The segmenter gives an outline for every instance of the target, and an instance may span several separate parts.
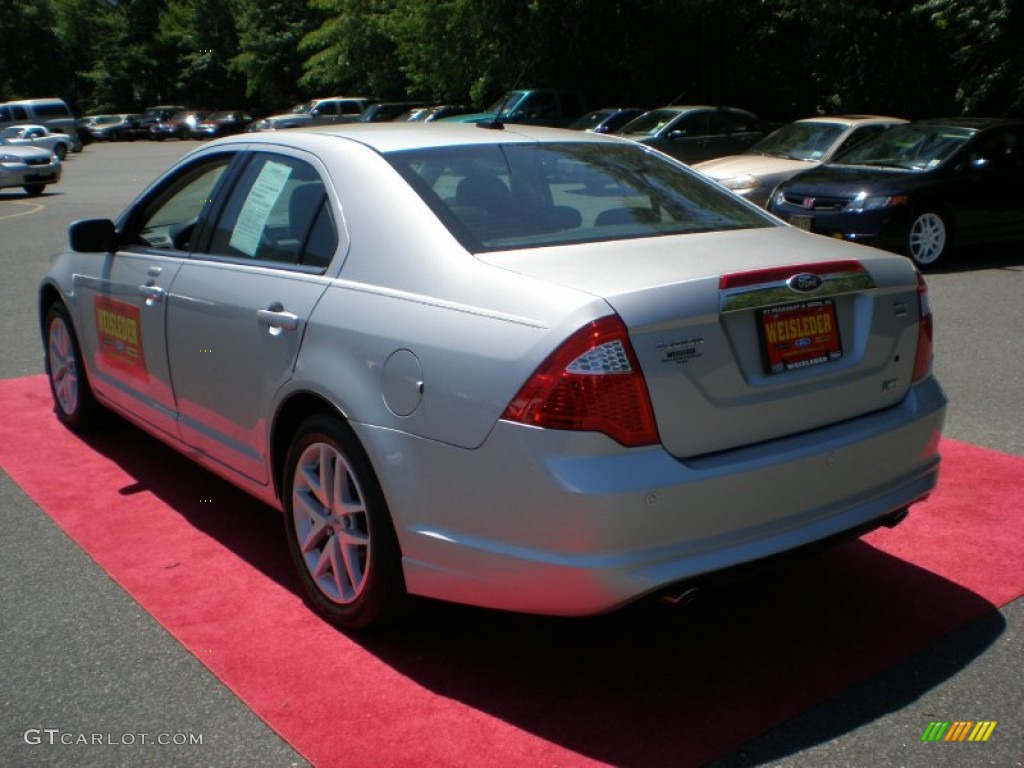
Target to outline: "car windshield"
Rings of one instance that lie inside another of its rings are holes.
[[[477,252],[594,241],[755,228],[773,226],[769,219],[720,188],[639,146],[621,146],[604,143],[567,143],[483,145],[395,151],[386,157],[469,251]]]
[[[488,108],[485,112],[501,115],[512,111],[522,98],[524,94],[520,91],[513,91],[505,94],[497,101]]]
[[[307,114],[312,111],[316,104],[316,101],[310,101],[305,103],[292,106],[291,112],[295,114]]]
[[[657,109],[646,112],[625,125],[620,132],[624,134],[645,135],[652,135],[656,134],[680,115],[680,111],[668,109]]]
[[[782,127],[749,148],[745,154],[779,157],[789,159],[812,161],[821,160],[840,139],[848,127],[840,123],[810,122],[794,122]]]
[[[225,120],[229,120],[234,118],[234,113],[221,111],[222,112],[215,112],[209,115],[205,120],[212,121]]]
[[[973,130],[951,126],[910,124],[896,126],[845,153],[835,163],[845,165],[860,165],[890,167],[912,170],[928,170],[936,167],[949,157],[973,135]]]
[[[16,139],[21,137],[25,129],[18,127],[9,127],[0,132],[0,137],[7,139]]]
[[[575,130],[586,130],[594,128],[598,126],[608,119],[611,113],[600,111],[588,113],[571,124],[569,128]]]

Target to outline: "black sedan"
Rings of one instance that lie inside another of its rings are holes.
[[[793,224],[809,231],[906,253],[920,268],[934,266],[956,245],[1024,240],[1024,121],[983,118],[946,118],[896,126],[848,152],[832,162],[796,176],[775,188],[768,209]]]
[[[238,134],[244,132],[254,119],[248,113],[234,110],[221,110],[212,113],[201,119],[191,131],[192,138],[209,139]]]

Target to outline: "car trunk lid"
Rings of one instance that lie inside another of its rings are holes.
[[[661,441],[667,450],[680,459],[717,452],[819,428],[894,405],[904,397],[912,381],[918,330],[917,275],[909,262],[868,249],[780,228],[592,244],[581,260],[579,247],[485,254],[479,258],[493,264],[602,296],[625,324],[647,383]]]

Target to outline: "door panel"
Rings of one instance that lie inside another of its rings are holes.
[[[172,435],[176,434],[176,408],[166,350],[166,308],[170,289],[193,244],[193,236],[204,219],[233,155],[225,153],[197,161],[165,180],[127,215],[121,224],[122,249],[108,256],[97,278],[78,276],[73,280],[80,299],[78,312],[84,348],[89,356],[97,393],[139,418]]]
[[[196,254],[179,271],[168,307],[167,337],[170,366],[178,410],[178,431],[183,440],[214,459],[260,483],[268,483],[267,434],[274,396],[291,377],[308,318],[330,282],[323,274],[338,248],[339,239],[322,177],[309,161],[284,154],[254,151],[239,176],[201,256]]]

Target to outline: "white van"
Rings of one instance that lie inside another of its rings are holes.
[[[0,104],[0,130],[8,125],[25,124],[38,124],[46,126],[51,132],[64,133],[71,138],[73,152],[81,151],[82,144],[77,131],[74,115],[62,99],[51,97],[13,101]]]

